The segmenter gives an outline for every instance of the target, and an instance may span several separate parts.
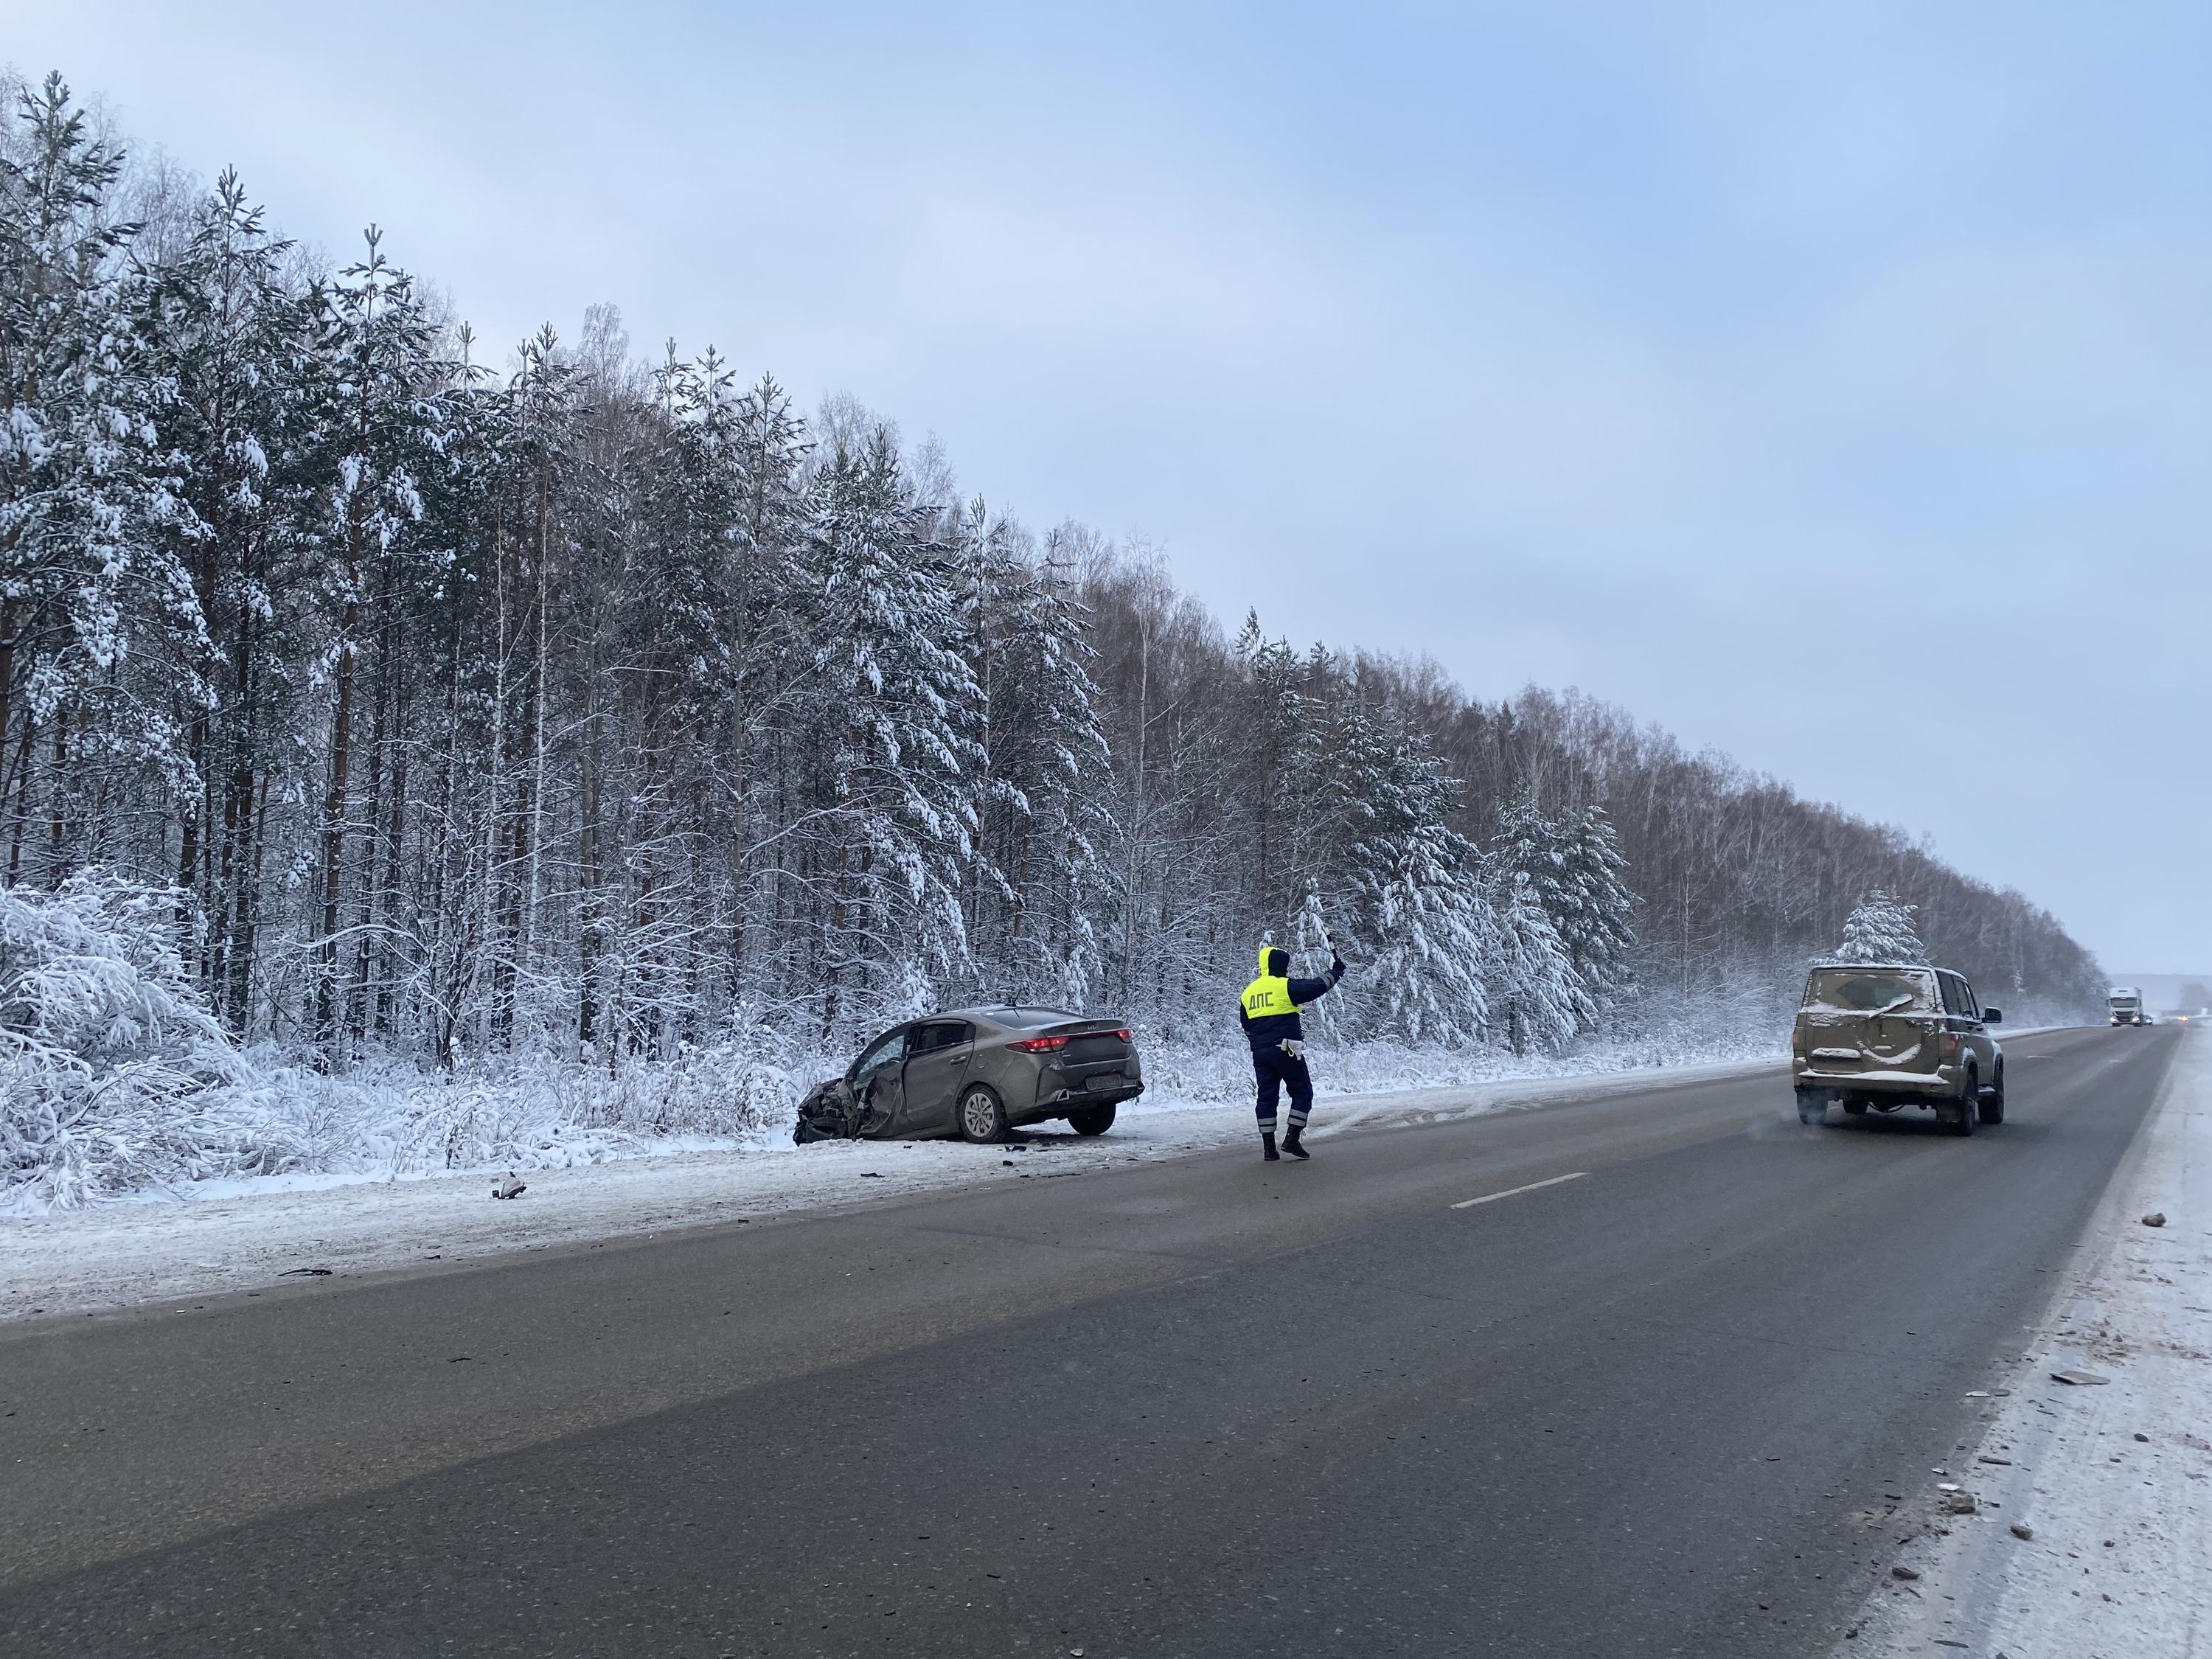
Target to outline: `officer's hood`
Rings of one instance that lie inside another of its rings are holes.
[[[1262,943],[1258,948],[1258,966],[1261,977],[1287,977],[1290,965],[1289,953],[1282,948],[1268,943]]]

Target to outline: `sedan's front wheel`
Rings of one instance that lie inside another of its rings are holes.
[[[1116,1109],[1115,1104],[1108,1103],[1076,1109],[1068,1114],[1068,1121],[1077,1133],[1085,1136],[1095,1136],[1102,1134],[1110,1128],[1115,1120]]]
[[[1010,1127],[1004,1106],[994,1091],[986,1085],[975,1085],[966,1091],[960,1098],[957,1113],[958,1128],[963,1139],[975,1144],[994,1143],[1005,1139]]]

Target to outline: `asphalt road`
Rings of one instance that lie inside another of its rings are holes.
[[[2041,1034],[2009,1043],[2010,1121],[1966,1140],[1938,1134],[1928,1115],[1801,1128],[1782,1077],[1689,1085],[1468,1121],[1324,1138],[1309,1165],[1224,1154],[744,1227],[18,1327],[0,1338],[0,1653],[33,1655],[1780,1655],[1825,1653],[1895,1541],[1850,1516],[1924,1487],[1968,1428],[1966,1392],[1999,1376],[2152,1101],[2178,1031]]]

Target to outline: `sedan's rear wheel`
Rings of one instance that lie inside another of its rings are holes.
[[[1005,1108],[995,1092],[987,1085],[975,1085],[963,1092],[958,1103],[957,1125],[963,1139],[971,1143],[986,1144],[1004,1140],[1010,1127]]]
[[[1095,1136],[1102,1134],[1110,1128],[1115,1120],[1116,1109],[1115,1103],[1108,1103],[1080,1109],[1069,1112],[1067,1121],[1077,1133],[1086,1136]]]

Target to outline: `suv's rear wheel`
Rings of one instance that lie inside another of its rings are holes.
[[[1869,1109],[1869,1103],[1864,1097],[1846,1097],[1843,1102],[1843,1109],[1848,1116],[1864,1116]]]
[[[997,1094],[987,1085],[972,1085],[960,1097],[957,1115],[957,1127],[963,1139],[976,1144],[994,1143],[1004,1139],[1008,1133],[1009,1124],[1006,1110]]]
[[[1796,1090],[1797,1113],[1801,1124],[1815,1125],[1824,1122],[1828,1097],[1827,1091],[1822,1089],[1799,1086]]]
[[[1110,1128],[1115,1120],[1116,1109],[1115,1103],[1108,1103],[1076,1109],[1068,1114],[1068,1121],[1077,1133],[1086,1136],[1095,1136],[1102,1134]]]
[[[1947,1126],[1955,1136],[1970,1136],[1974,1133],[1978,1115],[1978,1081],[1974,1067],[1968,1066],[1959,1099],[1950,1108]]]
[[[2003,1065],[2001,1058],[1996,1064],[1993,1086],[1981,1091],[1977,1108],[1979,1122],[1985,1126],[2002,1125],[2005,1120],[2005,1084]]]

